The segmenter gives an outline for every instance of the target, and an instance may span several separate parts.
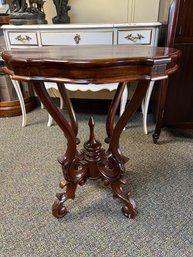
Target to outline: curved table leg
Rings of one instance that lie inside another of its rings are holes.
[[[48,113],[48,118],[47,127],[51,127],[53,123],[53,119],[51,115],[49,114]]]
[[[129,160],[121,154],[120,146],[119,148],[119,142],[120,136],[125,126],[128,121],[137,110],[145,96],[149,83],[149,81],[140,81],[131,100],[128,104],[124,112],[118,121],[113,130],[110,131],[111,140],[110,141],[109,148],[107,152],[107,160],[103,167],[100,168],[101,174],[105,177],[105,181],[108,181],[111,186],[115,196],[119,198],[123,201],[125,205],[123,206],[122,210],[125,216],[133,218],[136,214],[136,207],[133,199],[132,198],[131,193],[124,193],[122,189],[122,184],[125,184],[126,182],[123,175],[125,171],[124,164]],[[114,114],[113,106],[111,113]],[[107,120],[111,123],[112,118]],[[114,100],[116,103],[116,99]],[[112,125],[109,126],[112,127]],[[116,94],[115,97],[116,98]]]
[[[59,96],[60,100],[60,107],[58,108],[63,109],[64,108],[64,104],[63,99],[61,96],[62,95]],[[63,83],[62,84],[65,86]]]
[[[127,84],[126,84],[124,89],[123,92],[122,97],[121,95],[120,108],[120,117],[122,115],[125,109],[127,103],[128,97],[128,91]]]
[[[62,165],[63,173],[66,183],[62,182],[60,183],[60,187],[62,188],[66,187],[65,193],[57,194],[57,199],[54,203],[52,208],[52,212],[55,217],[60,218],[64,216],[67,212],[66,208],[63,203],[69,198],[74,199],[76,189],[78,184],[82,186],[85,182],[87,177],[87,167],[82,162],[82,158],[81,154],[78,154],[76,146],[76,136],[74,132],[74,128],[72,128],[61,112],[50,97],[47,91],[43,82],[34,81],[33,84],[37,94],[45,107],[52,116],[56,122],[62,130],[67,140],[67,149],[65,154],[59,160],[60,164]]]
[[[12,80],[13,85],[15,89],[20,103],[22,114],[22,127],[25,127],[27,123],[26,115],[26,111],[24,99],[22,94],[20,86],[18,81]]]
[[[63,107],[63,104],[65,104],[67,110],[70,118],[71,126],[73,129],[76,136],[77,136],[78,132],[78,124],[74,110],[73,106],[72,105],[65,86],[63,83],[57,83],[58,87],[61,97],[60,96],[61,100],[61,106],[59,107]]]
[[[125,83],[119,83],[119,84],[116,91],[115,95],[111,103],[106,120],[106,126],[107,138],[105,140],[106,143],[109,143],[112,136],[114,124],[114,121],[117,110],[123,93],[125,90],[125,89],[127,82],[123,82]],[[122,110],[123,112],[123,109]]]
[[[152,92],[154,85],[154,83],[156,82],[152,81],[150,83],[146,94],[145,97],[142,102],[142,106],[143,120],[143,125],[144,133],[147,134],[148,134],[147,123],[147,118],[149,103]]]

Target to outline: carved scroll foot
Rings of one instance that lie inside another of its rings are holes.
[[[125,205],[122,207],[122,211],[125,216],[129,218],[134,218],[136,215],[137,214],[136,207],[135,203],[132,197],[131,198],[131,193],[127,193],[123,192],[122,187],[122,185],[126,183],[125,179],[122,176],[119,180],[111,182],[111,186],[114,194],[113,195],[114,198],[118,198],[122,200],[123,201]]]
[[[122,207],[122,211],[125,216],[129,218],[134,218],[136,215],[136,206],[134,201],[132,198],[130,193],[125,193],[122,189],[122,185],[126,185],[126,180],[123,174],[124,174],[125,171],[124,164],[127,160],[124,156],[120,155],[121,157],[122,164],[118,162],[117,161],[112,155],[109,151],[107,156],[105,160],[104,160],[100,163],[98,163],[98,167],[101,174],[101,178],[105,185],[111,184],[109,185],[111,186],[113,193],[113,198],[118,198],[123,201],[125,205]]]
[[[60,184],[61,189],[62,188],[66,187],[66,191],[63,193],[57,193],[56,196],[57,198],[54,203],[52,207],[52,212],[53,216],[57,218],[61,218],[67,214],[68,213],[67,209],[64,205],[64,202],[68,199],[74,199],[75,197],[75,192],[78,184],[70,182],[66,182],[66,184],[65,185],[62,181]]]
[[[61,201],[59,200],[57,198],[52,206],[52,212],[53,216],[57,218],[61,218],[67,214],[68,212],[66,207],[64,206],[63,205],[64,201]]]

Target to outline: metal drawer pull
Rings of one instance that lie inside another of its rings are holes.
[[[24,36],[19,35],[19,37],[18,35],[15,39],[19,41],[28,41],[32,40],[32,38],[26,35]]]
[[[77,33],[75,37],[74,38],[74,42],[75,40],[76,44],[80,44],[79,43],[81,39],[80,35],[78,34]]]
[[[131,34],[130,34],[125,37],[125,38],[133,42],[137,42],[135,41],[140,40],[144,38],[144,36],[140,34],[138,34],[135,36],[134,36]]]

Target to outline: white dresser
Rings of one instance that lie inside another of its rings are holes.
[[[6,46],[7,49],[33,47],[41,47],[63,45],[73,45],[108,44],[140,44],[157,46],[159,28],[162,23],[156,22],[153,23],[134,23],[112,24],[84,24],[40,25],[21,25],[23,26],[6,25],[2,26],[4,34]],[[23,105],[22,109],[23,117],[23,126],[26,126],[26,119],[25,108],[19,86],[19,84],[14,82],[14,85],[18,94],[21,106]],[[92,91],[97,91],[106,89],[111,91],[116,89],[117,85],[116,84],[108,85],[92,85]],[[65,84],[67,89],[73,91],[81,90],[84,91],[90,90],[89,85],[71,85]],[[127,89],[124,90],[121,102],[120,115],[123,111],[128,97]],[[45,86],[48,88],[56,88],[55,83],[49,83]],[[51,118],[47,124],[51,126]]]

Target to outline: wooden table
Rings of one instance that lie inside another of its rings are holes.
[[[63,217],[67,212],[64,202],[68,199],[74,199],[76,189],[78,185],[84,185],[87,179],[102,179],[106,185],[110,185],[113,191],[113,195],[123,201],[124,205],[121,210],[125,216],[132,218],[136,215],[136,207],[131,195],[131,193],[125,193],[121,186],[126,183],[124,176],[124,166],[128,159],[121,153],[121,149],[119,141],[121,134],[127,122],[138,108],[146,93],[150,80],[160,77],[166,79],[170,73],[174,72],[177,68],[176,61],[181,53],[175,49],[153,47],[149,46],[107,45],[93,45],[91,46],[73,46],[51,47],[37,49],[15,49],[11,51],[5,51],[2,56],[5,61],[7,66],[5,70],[13,79],[32,82],[35,89],[42,102],[64,133],[67,140],[67,149],[64,155],[59,161],[62,167],[65,180],[60,183],[60,187],[65,189],[63,193],[58,193],[52,208],[53,215],[58,218]],[[63,83],[69,83],[90,84],[90,88],[93,84],[112,83],[119,82],[116,93],[110,107],[106,120],[106,131],[107,135],[105,142],[109,144],[107,152],[104,150],[100,142],[95,138],[94,131],[94,121],[91,116],[89,123],[90,135],[88,141],[84,142],[83,149],[79,152],[76,145],[80,143],[78,137],[78,122],[70,100],[67,94]],[[139,79],[139,82],[133,97],[127,106],[123,114],[115,125],[114,118],[125,86],[128,81],[134,81]],[[70,122],[68,122],[61,112],[55,105],[49,96],[44,85],[44,82],[56,82],[70,116]]]

